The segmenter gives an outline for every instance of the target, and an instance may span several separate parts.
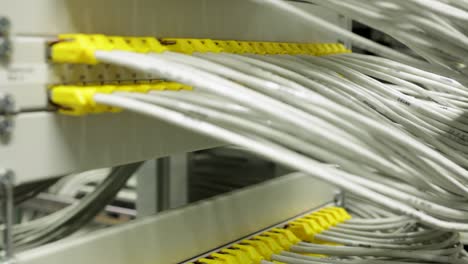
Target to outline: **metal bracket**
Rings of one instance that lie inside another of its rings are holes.
[[[345,199],[345,192],[342,190],[340,190],[335,192],[334,201],[335,205],[340,207],[344,207],[346,206]]]
[[[3,194],[3,199],[1,202],[1,214],[4,226],[2,237],[3,241],[3,250],[4,248],[2,259],[4,264],[12,264],[14,256],[13,226],[14,222],[14,176],[13,171],[5,170],[0,172],[0,190]]]
[[[4,93],[0,93],[0,139],[3,141],[7,141],[9,138],[9,136],[12,132],[14,125],[13,119],[13,115],[15,112],[15,103],[14,99],[11,95]]]
[[[8,59],[12,52],[12,46],[10,37],[11,25],[10,21],[8,18],[4,17],[0,17],[0,58],[9,60]]]
[[[10,95],[1,93],[0,96],[0,141],[4,142],[8,141],[10,135],[13,128],[13,121],[11,117],[15,110],[15,106],[13,98]],[[2,64],[7,64],[11,55],[12,51],[12,46],[10,36],[11,29],[11,25],[10,21],[7,17],[1,16],[0,19],[0,60]]]

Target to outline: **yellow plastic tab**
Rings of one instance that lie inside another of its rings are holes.
[[[174,82],[156,82],[151,84],[151,86],[153,90],[170,90],[174,91],[185,90],[192,90],[192,87],[182,84]]]
[[[111,50],[130,51],[136,51],[133,47],[129,45],[129,41],[126,40],[126,38],[117,36],[109,36],[108,38],[107,36],[107,41],[109,41],[113,46],[109,49]]]
[[[243,53],[247,53],[256,54],[256,49],[255,51],[254,46],[251,42],[245,41],[239,41],[237,42],[243,51]]]
[[[245,252],[241,250],[237,249],[231,249],[227,248],[229,249],[222,249],[221,252],[224,253],[229,254],[235,257],[237,261],[237,263],[244,264],[255,264],[254,260],[250,258],[248,254]]]
[[[338,210],[341,208],[333,207],[330,207],[322,209],[322,211],[331,213],[339,223],[340,223],[347,220],[345,214],[343,214],[341,210]]]
[[[262,54],[260,55],[269,54],[273,54],[274,51],[271,46],[266,43],[268,42],[250,42],[250,44],[255,51],[256,54]]]
[[[282,43],[281,43],[274,42],[270,43],[270,46],[274,48],[274,53],[272,54],[288,54],[289,51],[288,50]]]
[[[315,55],[318,56],[330,55],[335,54],[346,53],[350,53],[351,51],[346,48],[343,44],[337,43],[312,43],[311,45],[310,43],[310,48],[315,50]]]
[[[81,34],[69,34],[65,35],[59,35],[60,42],[53,44],[51,51],[51,57],[52,61],[59,63],[82,63],[95,64],[98,62],[95,58],[94,53],[96,50],[96,46],[92,42],[89,36]]]
[[[84,34],[64,34],[58,36],[58,41],[52,44],[51,49],[51,60],[56,63],[71,63],[94,64],[99,63],[95,57],[95,53],[97,50],[108,51],[116,50],[138,52],[162,52],[168,49],[160,44],[157,39],[148,37],[133,37],[111,36],[107,36],[99,34],[92,34],[88,35]]]
[[[224,50],[218,45],[216,45],[214,41],[210,39],[194,39],[172,38],[163,38],[162,41],[170,51],[183,53],[187,54],[191,54],[194,52],[220,52]]]
[[[293,43],[281,43],[280,47],[282,47],[287,52],[285,53],[293,55],[296,54],[301,54],[301,49],[299,49],[299,47]]]
[[[322,216],[326,218],[329,223],[333,226],[339,223],[340,222],[336,219],[335,219],[334,215],[328,212],[324,211],[319,211],[315,213],[315,215]]]
[[[172,90],[176,91],[181,90],[192,90],[189,86],[173,82],[163,82],[159,81],[154,83],[131,83],[114,85],[116,84],[96,85],[65,85],[55,86],[50,88],[50,100],[56,105],[60,106],[59,113],[78,116],[92,113],[115,112],[122,111],[118,108],[96,104],[94,100],[94,95],[98,93],[130,92],[143,93],[156,90]]]
[[[209,255],[215,259],[219,259],[223,261],[223,263],[228,264],[242,264],[240,263],[239,263],[235,256],[229,255],[230,254],[213,253],[213,254]]]
[[[98,105],[94,102],[94,98],[93,98],[96,93],[111,93],[115,91],[115,85],[104,85],[99,87],[95,86],[59,86],[53,87],[51,93],[50,98],[52,102],[61,106],[62,108],[58,111],[61,113],[71,115],[82,115],[93,112],[95,113],[108,112],[117,112],[121,109],[106,106]]]
[[[276,240],[271,237],[265,236],[260,236],[260,235],[252,238],[252,240],[259,240],[265,242],[265,243],[273,252],[277,254],[284,250],[284,249]]]
[[[255,248],[264,258],[268,260],[271,259],[271,255],[275,253],[268,247],[264,241],[254,240],[244,240],[240,243],[244,244],[249,245]]]
[[[246,48],[240,44],[240,42],[231,40],[233,41],[226,41],[226,46],[227,44],[230,48],[230,51],[233,53],[240,53],[238,54],[248,53],[248,50],[244,49]]]
[[[266,54],[276,55],[277,54],[284,54],[282,50],[279,48],[278,43],[270,42],[261,42],[261,44],[258,44],[263,46],[267,53]]]
[[[236,42],[235,46],[231,45],[232,44],[228,41],[220,40],[214,40],[215,45],[220,48],[223,52],[230,53],[240,53],[235,51],[238,51],[237,46],[238,45]]]
[[[259,263],[263,260],[265,259],[258,251],[256,248],[250,245],[247,245],[235,244],[231,246],[233,247],[232,248],[244,251],[249,257],[249,258],[253,260],[254,263]]]
[[[296,222],[296,221],[290,223],[287,228],[289,230],[297,237],[303,241],[308,241],[312,240],[315,234],[314,230],[307,223],[301,222]]]
[[[336,212],[341,216],[340,219],[343,222],[352,218],[352,217],[344,208],[340,207],[332,207],[328,208],[325,209],[329,210],[334,210]]]
[[[285,236],[291,243],[292,244],[296,244],[300,242],[300,240],[294,233],[287,229],[279,228],[274,228],[270,231],[273,232],[280,233],[285,235]]]
[[[270,231],[268,231],[263,233],[259,236],[265,236],[270,237],[276,241],[282,249],[287,250],[293,245],[288,239],[285,234],[281,233],[274,232]]]
[[[324,230],[314,219],[306,218],[301,218],[296,220],[295,221],[295,222],[304,223],[310,226],[314,233],[319,233],[323,231]]]
[[[220,259],[212,259],[206,258],[202,258],[197,260],[198,263],[209,264],[225,264],[225,261]]]
[[[322,241],[315,239],[315,235],[332,226],[336,222],[341,222],[345,221],[351,217],[344,208],[336,207],[328,207],[296,219],[288,223],[285,228],[273,228],[249,239],[243,240],[241,243],[232,245],[230,248],[223,249],[218,253],[214,253],[208,258],[210,262],[206,260],[197,262],[208,264],[222,264],[226,263],[259,264],[264,259],[271,261],[272,254],[277,254],[284,250],[289,250],[291,246],[303,241],[319,244],[334,245],[339,245],[339,244]],[[302,254],[305,255],[319,257],[326,257],[326,255],[316,254]],[[280,263],[282,262],[272,261],[275,263]]]
[[[352,52],[343,45],[338,43],[299,43],[244,41],[226,40],[197,39],[181,38],[163,38],[161,43],[155,37],[137,37],[107,36],[99,34],[65,34],[58,37],[58,41],[52,44],[51,49],[51,61],[58,63],[75,63],[94,64],[98,63],[94,53],[98,50],[111,51],[116,50],[137,52],[142,53],[153,52],[160,53],[168,50],[188,54],[195,52],[211,52],[248,53],[265,55],[266,54],[296,54],[321,56],[326,55]]]
[[[329,228],[332,226],[330,222],[326,219],[326,217],[319,215],[315,214],[312,214],[304,216],[304,219],[308,219],[313,220],[317,223],[322,230],[324,230]]]
[[[300,49],[304,52],[303,54],[315,56],[316,55],[315,51],[316,53],[315,49],[310,48],[310,45],[307,43],[299,43],[296,45],[298,45]]]
[[[161,44],[156,38],[152,37],[125,37],[125,39],[128,44],[132,49],[134,52],[143,53],[147,53],[151,52],[156,53],[160,53],[165,51],[169,49],[168,48]]]

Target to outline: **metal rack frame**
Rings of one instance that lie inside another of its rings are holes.
[[[57,34],[75,32],[142,36],[210,38],[248,40],[304,42],[340,42],[335,35],[311,28],[299,19],[250,1],[212,0],[187,1],[183,0],[70,0],[66,1],[58,0],[0,0],[3,14],[10,20],[8,37],[12,44],[13,52],[9,60],[0,67],[0,95],[10,95],[15,100],[15,108],[6,115],[0,110],[0,135],[3,125],[9,126],[5,134],[0,136],[0,169],[11,170],[14,175],[14,185],[96,168],[109,167],[141,160],[145,160],[223,145],[224,143],[164,123],[128,113],[96,115],[78,118],[58,115],[52,111],[47,99],[47,85],[58,82],[60,78],[47,61],[47,41],[54,39]],[[23,264],[62,263],[65,258],[68,264],[113,262],[117,264],[154,262],[161,263],[180,261],[223,244],[290,216],[332,200],[332,188],[310,179],[292,177],[277,180],[257,189],[237,192],[233,195],[138,221],[114,229],[104,230],[90,236],[62,241],[19,254],[16,261]],[[350,27],[348,19],[312,5],[303,5],[308,11],[314,12],[343,27]],[[170,237],[175,234],[181,234],[197,229],[198,239],[193,233],[188,241]],[[185,223],[184,219],[195,219],[193,223]],[[262,206],[270,211],[262,215]],[[184,252],[180,255],[176,248],[183,248]],[[125,246],[126,252],[115,252]],[[217,235],[208,239],[215,229]],[[250,223],[251,219],[261,219],[254,223]],[[156,247],[145,247],[150,243]],[[5,205],[12,200],[5,199]],[[234,223],[235,217],[240,222]],[[200,238],[207,243],[200,243]],[[267,196],[271,201],[265,202]]]
[[[188,132],[182,129],[139,116],[124,114],[81,117],[58,116],[51,111],[47,98],[47,85],[60,82],[61,76],[47,60],[47,41],[53,40],[57,34],[72,32],[95,33],[122,35],[140,35],[271,41],[312,42],[338,42],[337,37],[329,33],[313,30],[299,19],[251,1],[209,0],[186,1],[182,0],[134,0],[105,0],[101,1],[85,0],[39,0],[35,1],[21,0],[14,1],[0,0],[2,10],[9,18],[11,25],[9,37],[14,48],[6,67],[0,67],[0,94],[11,95],[15,102],[15,113],[10,116],[13,126],[7,139],[0,140],[0,167],[14,171],[18,184],[90,169],[118,165],[135,161],[167,156],[173,153],[179,153],[217,146],[221,143]],[[342,26],[348,26],[349,20],[313,5],[303,5],[308,11],[315,12]],[[104,69],[90,69],[86,66],[75,66],[70,71],[78,70],[84,81],[96,81],[96,72]],[[32,166],[22,166],[27,162]]]
[[[233,242],[311,210],[316,209],[333,202],[336,189],[309,176],[294,174],[268,181],[264,183],[178,209],[168,211],[149,217],[111,228],[102,230],[80,237],[59,241],[28,251],[20,253],[15,258],[15,264],[63,264],[64,260],[69,264],[95,264],[110,263],[117,264],[140,263],[179,263]]]

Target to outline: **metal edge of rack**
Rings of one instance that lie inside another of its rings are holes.
[[[137,161],[167,156],[173,153],[181,153],[210,148],[223,145],[223,143],[164,122],[129,113],[93,115],[82,117],[74,117],[58,115],[51,112],[20,113],[15,119],[15,128],[8,143],[0,147],[1,166],[15,172],[17,184],[39,180],[97,168],[110,167]]]
[[[63,240],[28,251],[19,253],[16,257],[16,264],[61,264],[65,262],[69,264],[79,264],[84,263],[93,264],[110,263],[117,264],[140,263],[179,263],[219,247],[225,245],[263,229],[279,223],[304,212],[332,202],[335,188],[306,175],[293,174],[274,179],[261,184],[181,208],[173,210],[115,227],[95,232],[81,237]]]

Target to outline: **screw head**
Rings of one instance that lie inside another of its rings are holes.
[[[4,116],[0,116],[0,136],[6,136],[11,134],[13,130],[14,126],[13,121],[12,119]]]
[[[11,114],[15,112],[15,103],[14,99],[11,95],[3,93],[0,93],[0,114]]]
[[[11,54],[12,50],[12,46],[10,41],[4,37],[0,37],[0,57],[9,57]]]
[[[3,36],[4,35],[10,31],[11,25],[10,20],[8,18],[4,17],[0,17],[0,32]]]

